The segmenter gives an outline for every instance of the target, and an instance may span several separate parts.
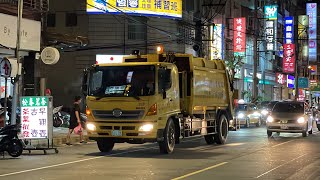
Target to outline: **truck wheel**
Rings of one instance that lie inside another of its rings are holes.
[[[205,140],[208,145],[213,144],[215,143],[214,136],[213,134],[209,134],[211,135],[206,135],[204,136]]]
[[[272,131],[267,131],[268,138],[269,137],[273,136],[272,135]]]
[[[165,140],[158,142],[159,146],[160,152],[165,154],[169,154],[173,152],[175,145],[175,126],[173,120],[170,118],[167,123],[166,128],[164,130],[164,135],[163,133],[164,139]]]
[[[105,153],[111,152],[114,146],[114,142],[112,140],[108,139],[99,139],[98,141],[97,139],[97,144],[100,151],[103,152],[107,152]]]
[[[218,144],[225,144],[226,140],[227,140],[228,132],[228,121],[225,115],[223,114],[221,114],[217,122],[217,134],[214,134],[214,141]]]

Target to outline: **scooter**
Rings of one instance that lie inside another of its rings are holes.
[[[18,125],[8,125],[0,129],[0,152],[8,152],[9,155],[13,157],[18,157],[22,154],[23,150],[23,145],[22,141],[18,138],[18,133],[19,129]]]
[[[64,125],[64,121],[60,112],[63,106],[57,106],[59,107],[55,107],[53,110],[53,126],[56,127],[60,127],[63,123]]]

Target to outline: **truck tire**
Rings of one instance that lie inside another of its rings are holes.
[[[227,140],[228,132],[228,121],[225,115],[226,114],[221,114],[218,120],[217,121],[217,134],[214,134],[214,141],[218,144],[225,144],[226,140]]]
[[[209,135],[205,135],[204,137],[207,144],[210,145],[215,143],[214,136],[215,135],[211,134]]]
[[[271,131],[267,131],[267,134],[268,138],[271,137],[273,132]]]
[[[165,128],[163,133],[164,139],[165,140],[161,141],[158,142],[159,146],[160,152],[165,154],[169,154],[173,152],[175,145],[175,126],[173,120],[170,118],[167,123],[166,128]]]
[[[112,151],[113,148],[115,143],[112,140],[108,139],[99,139],[98,141],[97,139],[97,144],[100,151],[103,152],[107,153]]]

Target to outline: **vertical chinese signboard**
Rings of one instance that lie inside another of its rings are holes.
[[[293,89],[295,86],[294,87],[295,77],[291,75],[287,75],[287,87]]]
[[[276,5],[269,5],[271,6],[266,6],[264,7],[265,17],[267,19],[266,24],[266,35],[267,51],[275,51],[277,47],[276,38],[277,31],[276,29],[277,25],[278,13],[278,6]]]
[[[295,45],[293,44],[284,44],[284,50],[283,67],[283,72],[286,73],[294,73],[295,71]]]
[[[314,62],[318,61],[317,60],[317,3],[307,3],[306,8],[306,13],[309,17],[309,38],[309,61]]]
[[[44,139],[48,138],[48,107],[49,103],[48,101],[48,97],[44,96],[34,96],[30,97],[21,97],[20,101],[21,107],[21,125],[22,123],[21,132],[22,134],[25,139]]]
[[[211,41],[211,58],[214,59],[224,59],[224,28],[222,24],[216,24],[213,26],[211,26],[211,32],[213,41]]]
[[[293,16],[288,16],[290,17],[285,17],[285,39],[284,44],[292,44],[294,43],[293,39],[294,41],[294,20]]]
[[[298,45],[300,50],[299,51],[298,58],[301,62],[303,66],[307,66],[308,64],[308,40],[306,40],[308,37],[307,31],[309,24],[309,19],[307,15],[301,15],[299,16],[298,17]]]
[[[285,74],[280,73],[276,73],[276,82],[279,84],[284,85],[285,84],[287,79]]]
[[[270,51],[274,51],[276,47],[275,34],[276,34],[275,27],[275,22],[277,21],[269,20],[267,21],[266,22],[266,36],[267,50]]]
[[[244,55],[246,50],[246,18],[242,17],[243,18],[234,18],[234,37],[233,41],[234,45],[234,53],[238,55]]]

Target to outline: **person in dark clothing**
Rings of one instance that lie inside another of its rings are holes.
[[[67,137],[67,145],[71,145],[70,140],[71,133],[73,132],[74,128],[75,128],[79,125],[81,125],[80,116],[80,108],[81,98],[80,96],[76,96],[74,100],[74,105],[70,113],[70,120],[69,131]],[[83,139],[83,134],[81,131],[80,136],[80,143],[85,143],[85,141]]]

